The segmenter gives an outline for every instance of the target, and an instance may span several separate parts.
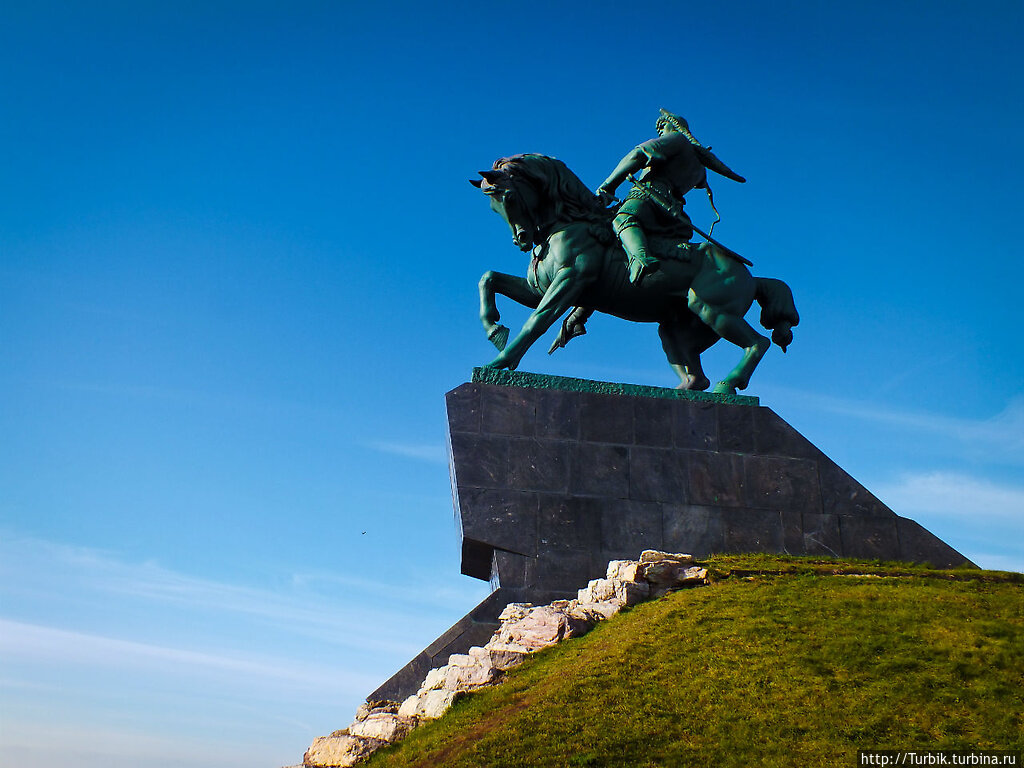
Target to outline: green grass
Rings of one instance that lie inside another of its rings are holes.
[[[368,768],[408,766],[491,768],[534,766],[643,766],[647,767],[854,766],[857,749],[981,749],[1024,750],[1024,580],[1018,575],[979,571],[936,571],[907,565],[757,556],[715,558],[708,562],[717,580],[711,586],[680,592],[637,607],[599,625],[588,635],[537,654],[499,685],[460,700],[444,718],[421,727],[402,743],[374,754]]]

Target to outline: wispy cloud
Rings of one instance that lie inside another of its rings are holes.
[[[18,594],[42,602],[69,595],[73,597],[92,595],[118,600],[136,599],[158,606],[174,605],[182,610],[209,616],[244,616],[292,634],[313,637],[341,647],[411,656],[420,650],[410,629],[416,627],[428,634],[440,609],[470,610],[477,594],[468,585],[465,594],[456,595],[425,580],[411,585],[391,583],[384,578],[364,578],[338,573],[298,573],[279,589],[258,588],[200,578],[168,569],[154,562],[128,563],[102,551],[7,534],[0,538],[0,573],[7,595]]]
[[[831,397],[819,393],[776,388],[777,391],[793,398],[803,406],[811,409],[943,437],[957,445],[983,450],[986,456],[1002,462],[1024,465],[1024,397],[1013,397],[1002,411],[988,419],[972,419],[918,411],[898,410],[876,403]]]
[[[325,570],[280,575],[267,586],[236,585],[176,571],[155,562],[130,562],[116,553],[0,531],[0,709],[23,718],[26,726],[39,722],[58,723],[66,736],[69,723],[82,725],[92,738],[56,749],[24,737],[24,729],[13,721],[0,737],[0,762],[20,756],[13,764],[55,768],[59,765],[123,768],[139,765],[241,768],[275,759],[280,766],[301,755],[303,744],[294,743],[289,754],[272,758],[248,736],[222,760],[197,746],[187,751],[205,759],[177,760],[145,740],[151,735],[185,727],[207,733],[215,722],[220,744],[233,733],[274,733],[268,744],[299,742],[342,725],[360,700],[477,602],[487,585],[468,583],[465,595],[444,580],[416,579],[396,567],[367,574]],[[140,741],[118,739],[124,725],[140,729]],[[96,734],[112,719],[120,724],[108,740]]]
[[[999,483],[961,473],[932,471],[920,473],[906,473],[894,481],[875,486],[876,494],[899,514],[910,517],[942,537],[954,536],[946,539],[981,567],[1000,570],[1024,571],[1024,487]]]
[[[372,449],[384,453],[436,464],[447,464],[446,450],[442,444],[426,443],[414,443],[375,441],[369,444]]]
[[[279,679],[318,688],[323,687],[325,679],[355,691],[366,690],[376,683],[375,678],[348,671],[301,665],[290,659],[245,657],[233,652],[228,656],[126,640],[95,634],[71,631],[42,625],[0,619],[0,652],[7,661],[26,659],[64,664],[103,665],[121,668],[128,666],[159,666],[179,674],[183,667],[205,671],[221,671],[244,676]]]
[[[912,513],[926,513],[935,516],[976,521],[982,520],[1016,525],[1022,527],[1022,537],[1018,540],[1024,543],[1024,487],[1005,485],[959,473],[941,472],[907,473],[894,482],[876,486],[877,495],[895,509]]]

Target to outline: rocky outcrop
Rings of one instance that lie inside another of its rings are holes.
[[[303,756],[303,766],[352,766],[365,759],[376,750],[388,743],[382,740],[354,736],[344,730],[335,732],[328,736],[316,738]]]
[[[636,560],[614,560],[609,563],[605,578],[592,580],[572,600],[558,600],[546,605],[535,606],[528,603],[510,603],[499,616],[500,627],[483,647],[470,648],[468,654],[452,654],[446,665],[429,671],[417,692],[401,703],[384,701],[367,702],[358,709],[355,720],[348,728],[314,740],[302,759],[305,768],[346,768],[362,761],[382,746],[399,741],[422,722],[438,718],[460,697],[475,690],[498,683],[506,671],[520,664],[532,653],[586,633],[598,622],[610,618],[625,607],[664,595],[670,591],[707,583],[707,571],[690,555],[647,550]]]

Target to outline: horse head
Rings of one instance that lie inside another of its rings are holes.
[[[480,171],[481,179],[471,179],[470,183],[477,187],[489,197],[491,209],[500,215],[510,227],[515,245],[522,251],[527,252],[540,241],[540,229],[537,219],[537,209],[540,195],[529,181],[507,169],[499,167],[502,161],[495,162],[495,169]]]

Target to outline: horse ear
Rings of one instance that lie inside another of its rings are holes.
[[[474,186],[478,188],[482,187],[483,180],[481,179],[470,179],[469,182],[470,183]]]
[[[478,172],[489,184],[496,184],[507,177],[506,173],[502,171],[490,170],[486,170]]]

